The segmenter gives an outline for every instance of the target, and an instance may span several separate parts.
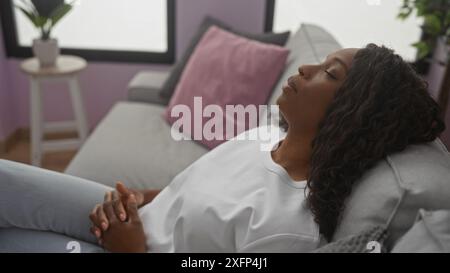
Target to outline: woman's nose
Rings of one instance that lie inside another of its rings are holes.
[[[315,70],[313,65],[303,65],[299,67],[298,71],[301,78],[303,78],[308,79],[312,77],[314,73],[314,69]]]
[[[305,76],[304,71],[304,70],[303,66],[300,66],[298,70],[300,76],[303,77]]]

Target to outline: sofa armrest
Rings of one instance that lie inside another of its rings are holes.
[[[160,97],[159,92],[166,79],[167,79],[171,71],[160,72],[162,71],[142,71],[134,76],[128,85],[128,101],[134,101],[164,105],[168,105],[168,100],[164,98]]]

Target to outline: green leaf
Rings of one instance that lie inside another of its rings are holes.
[[[402,8],[406,8],[410,6],[410,0],[403,0],[402,3],[401,9]]]
[[[415,6],[417,10],[417,16],[419,16],[420,17],[425,15],[426,13],[426,6],[425,4],[421,2],[417,2],[415,5]]]
[[[39,27],[38,24],[37,20],[37,16],[31,12],[29,11],[28,11],[22,7],[16,5],[16,9],[17,8],[22,11],[23,14],[32,22],[35,27]]]
[[[417,48],[418,52],[418,59],[422,59],[424,58],[429,54],[431,50],[428,44],[422,41],[411,44],[413,47]]]
[[[51,14],[50,18],[52,27],[56,25],[72,8],[73,6],[70,4],[64,4],[59,7]]]
[[[428,32],[433,35],[439,35],[441,31],[441,22],[438,16],[434,15],[427,15],[425,16],[424,25],[427,31]]]
[[[449,26],[450,26],[450,9],[446,14],[445,21],[444,25]]]
[[[45,26],[46,22],[47,24],[48,18],[40,16],[37,16],[36,19],[36,25],[37,27],[41,27]]]
[[[398,19],[403,20],[407,19],[410,15],[412,11],[413,10],[408,10],[410,11],[404,11],[400,12],[397,16]]]

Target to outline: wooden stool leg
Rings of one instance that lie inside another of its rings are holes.
[[[84,142],[86,140],[88,133],[88,129],[87,122],[82,100],[81,91],[77,77],[75,75],[69,79],[69,85],[72,103],[76,122],[79,136],[81,142]]]
[[[35,166],[41,166],[42,154],[43,122],[42,105],[42,98],[40,82],[37,79],[33,78],[30,81],[30,110],[31,132],[31,164]]]

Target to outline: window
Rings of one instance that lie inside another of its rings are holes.
[[[412,16],[405,21],[402,21],[396,18],[403,0],[347,0],[343,1],[329,0],[269,0],[267,6],[267,11],[266,30],[280,31],[285,30],[290,30],[295,32],[302,22],[316,24],[324,28],[331,33],[343,47],[361,47],[370,42],[378,44],[383,44],[394,49],[400,55],[406,60],[412,62],[416,60],[416,49],[410,45],[419,40],[422,32],[420,26],[422,21],[416,17]]]
[[[172,63],[174,59],[174,40],[175,0],[135,0],[131,1],[123,0],[77,0],[74,9],[53,29],[52,36],[57,38],[63,54],[74,54],[95,61],[145,62],[156,63]],[[17,0],[1,0],[0,5],[5,44],[8,56],[17,57],[28,57],[32,56],[30,47],[34,38],[39,37],[39,33],[28,20],[13,4],[21,2]]]

